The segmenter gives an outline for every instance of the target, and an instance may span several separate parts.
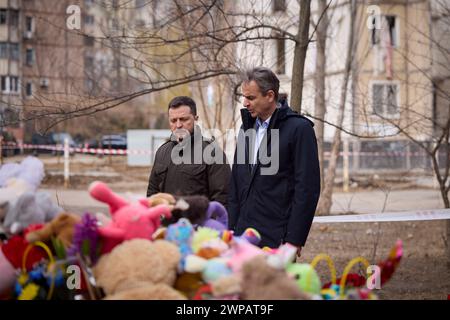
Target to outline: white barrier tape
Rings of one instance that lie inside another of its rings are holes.
[[[345,215],[325,216],[316,216],[313,221],[315,223],[332,223],[355,222],[387,222],[410,221],[416,221],[439,220],[450,219],[450,209],[438,209],[434,210],[413,211],[405,212],[382,213],[372,214]]]

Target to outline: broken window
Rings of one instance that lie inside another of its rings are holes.
[[[383,37],[389,37],[389,44],[394,47],[398,46],[397,30],[398,26],[397,25],[397,17],[390,15],[384,15],[379,17],[375,16],[372,19],[371,40],[371,44],[374,46],[382,43]],[[377,23],[377,19],[381,19],[381,21]]]

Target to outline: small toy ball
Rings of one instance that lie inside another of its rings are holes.
[[[233,232],[230,230],[224,230],[223,232],[222,230],[221,237],[221,241],[222,239],[225,243],[229,244],[231,241],[233,237]]]
[[[299,289],[304,292],[315,294],[320,294],[321,286],[320,278],[314,268],[309,264],[302,264],[294,263],[289,265],[286,269],[287,273],[294,277]]]
[[[242,235],[242,238],[246,239],[248,242],[254,245],[258,245],[258,244],[261,240],[261,236],[259,232],[256,229],[252,228],[247,228]]]

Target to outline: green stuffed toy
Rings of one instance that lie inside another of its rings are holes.
[[[302,292],[306,292],[311,294],[315,294],[319,295],[321,288],[321,282],[319,276],[315,270],[310,264],[306,264],[292,263],[287,266],[286,270],[288,274],[292,276],[295,280],[299,288]]]

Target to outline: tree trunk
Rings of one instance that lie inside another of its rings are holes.
[[[301,112],[301,108],[304,73],[304,67],[309,39],[310,10],[310,0],[300,0],[300,14],[299,29],[297,35],[294,53],[294,57],[292,73],[291,92],[291,97],[290,104],[293,109],[299,113]]]
[[[339,151],[341,142],[341,132],[339,129],[343,124],[346,100],[347,90],[351,69],[351,64],[353,59],[354,25],[354,21],[356,13],[356,6],[354,2],[355,0],[350,1],[350,28],[346,60],[344,72],[344,79],[341,91],[339,110],[337,124],[334,136],[330,159],[325,179],[323,190],[319,202],[317,210],[319,214],[329,214],[331,209],[333,188],[336,171],[337,160],[339,155]]]
[[[324,184],[324,172],[323,168],[324,150],[324,120],[326,112],[325,95],[325,82],[326,60],[325,54],[326,50],[326,39],[328,24],[328,16],[326,12],[327,0],[319,0],[318,5],[318,17],[316,35],[317,40],[316,45],[317,49],[315,71],[315,114],[316,120],[314,120],[315,124],[315,130],[318,146],[318,153],[320,166],[321,182],[322,188]],[[322,13],[323,13],[321,20],[319,20]]]
[[[441,129],[445,130],[441,133],[443,134],[442,140],[439,140],[438,145],[429,154],[431,158],[433,171],[434,171],[435,177],[438,182],[442,200],[445,208],[450,208],[450,202],[449,195],[450,187],[447,186],[447,182],[449,177],[450,167],[450,160],[449,156],[445,157],[445,165],[443,175],[441,175],[441,165],[439,162],[439,148],[442,147],[444,148],[444,154],[448,155],[450,150],[450,108],[448,118],[446,125]],[[450,220],[446,220],[446,243],[447,264],[447,268],[450,269]]]

